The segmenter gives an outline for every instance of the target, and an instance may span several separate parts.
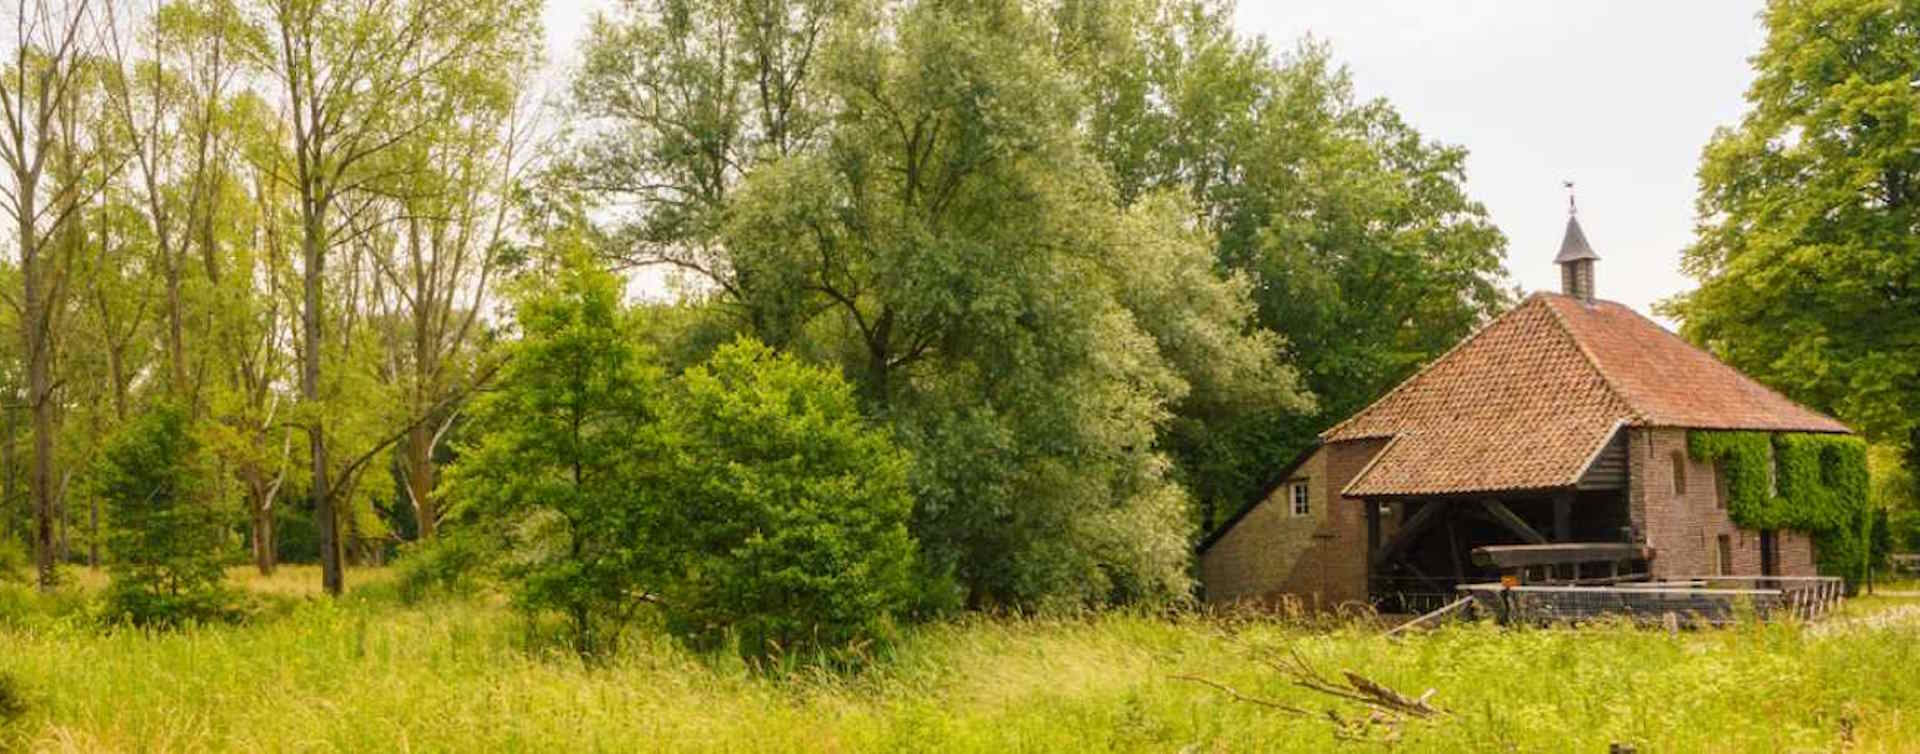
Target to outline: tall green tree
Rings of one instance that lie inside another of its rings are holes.
[[[1383,100],[1362,100],[1326,45],[1307,40],[1284,55],[1232,29],[1233,5],[1215,0],[1065,1],[1051,5],[1055,54],[1085,92],[1078,118],[1089,149],[1112,175],[1117,200],[1128,207],[1172,191],[1190,201],[1192,221],[1211,233],[1215,264],[1247,280],[1260,327],[1273,332],[1319,402],[1315,412],[1287,404],[1241,405],[1189,400],[1180,407],[1170,443],[1211,524],[1244,504],[1295,453],[1309,445],[1320,430],[1355,411],[1458,340],[1511,301],[1503,265],[1505,238],[1464,188],[1466,150],[1426,139]]]
[[[821,148],[764,164],[737,189],[725,234],[731,269],[761,285],[745,292],[770,339],[838,363],[917,457],[915,531],[930,569],[953,576],[969,604],[1029,606],[1160,598],[1185,592],[1186,494],[1171,478],[1160,445],[1175,406],[1201,389],[1219,405],[1262,395],[1280,405],[1301,406],[1294,374],[1276,364],[1275,341],[1252,326],[1248,284],[1215,271],[1204,234],[1193,232],[1177,196],[1122,210],[1075,127],[1079,93],[1048,52],[1045,18],[1009,5],[964,8],[921,3],[846,21],[830,46],[819,86],[829,113]]]
[[[1719,130],[1702,152],[1695,242],[1685,250],[1684,268],[1701,287],[1665,303],[1665,311],[1683,321],[1683,334],[1747,373],[1807,404],[1831,412],[1875,438],[1915,448],[1920,414],[1920,85],[1920,6],[1910,2],[1775,0],[1764,13],[1767,41],[1753,60],[1757,75],[1746,96],[1749,110],[1737,125]]]
[[[554,611],[566,617],[576,649],[587,656],[605,652],[659,588],[666,571],[666,552],[651,546],[658,533],[662,501],[647,483],[645,463],[656,452],[656,402],[665,375],[649,362],[630,322],[619,279],[588,256],[577,240],[562,239],[555,269],[532,273],[520,282],[515,320],[520,335],[511,345],[498,386],[475,405],[473,441],[448,477],[456,518],[503,541],[508,556],[500,567],[520,608],[533,612]]]
[[[104,182],[99,172],[101,152],[91,149],[87,101],[98,89],[88,0],[21,0],[13,8],[12,54],[0,72],[0,167],[6,171],[6,187],[0,205],[10,221],[18,276],[6,300],[16,311],[24,365],[24,393],[32,445],[28,484],[34,523],[32,538],[40,589],[50,590],[55,584],[55,516],[59,494],[55,459],[57,402],[54,361],[68,290],[69,272],[82,244],[76,216]]]
[[[274,99],[290,129],[273,178],[285,183],[297,210],[301,283],[299,380],[302,410],[298,420],[307,432],[308,489],[319,534],[324,590],[340,594],[344,579],[335,459],[329,456],[327,425],[330,407],[353,398],[332,392],[324,374],[328,353],[351,350],[344,337],[329,344],[324,329],[340,302],[330,300],[328,262],[339,248],[357,240],[367,227],[355,224],[360,209],[406,167],[394,154],[430,129],[442,113],[420,103],[440,103],[469,82],[487,80],[503,46],[518,48],[520,36],[537,27],[533,3],[501,0],[457,4],[430,0],[265,0],[249,17],[263,43],[249,51],[253,65],[274,85]]]
[[[437,501],[437,451],[459,415],[462,394],[491,370],[477,347],[499,257],[512,226],[512,195],[528,162],[528,93],[537,60],[537,37],[525,33],[517,46],[501,44],[489,76],[449,90],[443,101],[410,104],[428,107],[432,125],[392,156],[404,168],[394,180],[391,198],[373,205],[371,261],[379,281],[375,303],[381,315],[378,327],[386,352],[380,379],[399,385],[409,423],[397,449],[402,494],[411,508],[419,539],[432,539],[441,515]]]

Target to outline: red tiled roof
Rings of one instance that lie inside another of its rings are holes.
[[[1426,495],[1558,488],[1572,485],[1620,425],[1848,433],[1846,426],[1769,390],[1626,307],[1612,302],[1585,303],[1559,294],[1538,293],[1471,336],[1362,411],[1322,434],[1323,441],[1336,442],[1383,436],[1396,438],[1345,491],[1352,496]]]

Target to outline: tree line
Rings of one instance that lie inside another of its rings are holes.
[[[1175,599],[1190,593],[1190,542],[1247,503],[1329,422],[1352,412],[1512,302],[1503,237],[1463,189],[1465,150],[1424,138],[1384,101],[1361,99],[1327,48],[1310,40],[1282,50],[1231,29],[1232,6],[1212,0],[909,1],[905,0],[626,0],[595,20],[562,92],[542,98],[539,3],[523,0],[172,0],[141,7],[101,0],[16,0],[0,91],[0,207],[13,222],[0,285],[0,481],[0,564],[29,551],[40,586],[53,588],[63,563],[107,564],[126,612],[217,614],[223,564],[318,561],[327,592],[343,590],[347,565],[403,557],[421,584],[491,575],[530,613],[562,615],[582,650],[603,650],[643,610],[692,643],[750,647],[858,644],[884,635],[890,622],[962,609],[1040,610]],[[1911,519],[1911,376],[1899,353],[1915,216],[1911,12],[1900,6],[1772,2],[1749,115],[1703,151],[1699,234],[1684,258],[1701,289],[1664,304],[1692,339],[1779,389],[1861,427],[1877,444],[1875,496]],[[672,297],[635,296],[630,271],[669,270]]]
[[[1356,407],[1507,303],[1502,237],[1463,190],[1465,150],[1424,139],[1383,101],[1360,99],[1325,47],[1308,42],[1282,52],[1232,31],[1229,5],[1168,0],[1035,3],[630,1],[596,20],[559,102],[538,102],[539,4],[517,0],[174,0],[140,8],[97,0],[19,0],[4,86],[5,210],[17,222],[8,279],[4,515],[9,539],[24,538],[46,586],[62,560],[102,563],[116,438],[153,411],[177,411],[193,442],[163,441],[206,458],[194,498],[224,516],[221,556],[244,547],[264,573],[282,557],[320,561],[326,590],[341,590],[345,566],[469,523],[509,483],[443,485],[449,465],[476,481],[475,458],[523,469],[473,412],[518,373],[523,310],[584,253],[599,270],[672,269],[681,295],[620,317],[654,368],[677,379],[741,337],[845,379],[856,415],[901,453],[918,595],[929,609],[1100,604],[1184,595],[1191,537],[1239,508],[1328,420]]]
[[[490,285],[512,232],[515,195],[530,153],[530,84],[539,64],[538,4],[288,0],[122,3],[99,0],[23,0],[10,7],[11,52],[0,88],[1,208],[13,222],[5,278],[5,395],[4,520],[9,541],[25,534],[40,583],[50,588],[63,557],[100,563],[104,522],[93,468],[114,433],[157,406],[177,407],[218,463],[203,502],[234,514],[258,568],[270,572],[284,547],[275,534],[291,504],[311,512],[302,558],[321,561],[328,591],[338,592],[351,549],[389,535],[397,507],[417,533],[433,532],[436,450],[488,367],[482,356]]]

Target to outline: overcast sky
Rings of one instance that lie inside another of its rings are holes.
[[[1299,0],[1272,2],[1242,1],[1236,22],[1244,32],[1266,36],[1276,49],[1287,49],[1307,33],[1330,43],[1335,57],[1349,66],[1362,97],[1384,96],[1425,136],[1469,148],[1469,193],[1485,204],[1510,241],[1508,268],[1524,291],[1558,288],[1552,261],[1565,224],[1564,180],[1576,181],[1583,228],[1601,259],[1597,267],[1597,292],[1645,313],[1654,302],[1692,287],[1678,269],[1680,251],[1691,239],[1695,172],[1700,150],[1716,126],[1733,124],[1744,110],[1742,96],[1753,75],[1747,62],[1763,40],[1759,0]],[[546,19],[555,65],[568,66],[593,10],[609,6],[607,0],[549,0]]]

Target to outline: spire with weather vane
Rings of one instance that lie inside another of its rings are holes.
[[[1592,303],[1595,298],[1594,263],[1599,257],[1591,248],[1578,221],[1573,181],[1562,181],[1568,193],[1568,220],[1560,249],[1554,261],[1561,267],[1562,293],[1587,303]]]

